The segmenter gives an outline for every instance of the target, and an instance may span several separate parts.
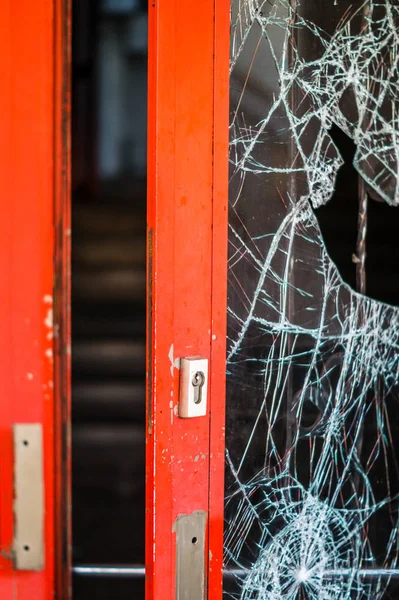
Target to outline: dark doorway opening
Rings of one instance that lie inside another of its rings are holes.
[[[144,578],[122,578],[79,573],[76,567],[133,565],[144,566],[145,440],[145,257],[146,187],[147,6],[140,0],[75,0],[73,4],[72,143],[72,350],[73,524],[74,600],[144,598]]]

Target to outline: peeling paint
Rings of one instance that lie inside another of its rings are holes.
[[[44,323],[46,327],[51,328],[53,327],[53,312],[52,308],[48,308],[48,310],[45,318]]]
[[[170,362],[170,369],[171,375],[173,378],[174,372],[174,344],[172,343],[170,347],[169,353],[168,355]]]

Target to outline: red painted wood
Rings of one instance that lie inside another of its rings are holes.
[[[208,581],[209,599],[220,600],[222,595],[224,508],[225,428],[225,399],[226,389],[225,384],[226,362],[227,251],[228,201],[228,168],[229,96],[230,32],[230,0],[215,0],[214,77],[214,138],[213,161],[213,225],[212,274],[212,332],[211,365],[210,462],[209,504],[210,508],[209,533],[209,566]]]
[[[60,463],[54,459],[54,346],[52,316],[53,312],[54,260],[54,211],[56,183],[54,171],[60,167],[59,157],[55,157],[54,136],[55,100],[56,91],[54,75],[56,58],[54,28],[56,12],[62,6],[62,1],[1,0],[0,7],[0,277],[1,284],[0,307],[0,588],[1,600],[41,600],[54,598],[54,538],[55,472]],[[43,424],[44,442],[45,511],[45,569],[41,572],[15,572],[12,567],[11,554],[13,535],[13,479],[12,424],[38,422]]]
[[[167,600],[175,597],[175,536],[171,529],[178,515],[204,509],[208,513],[213,569],[208,598],[221,598],[221,563],[223,520],[223,446],[226,300],[227,177],[228,59],[228,36],[226,29],[230,3],[218,0],[215,12],[215,0],[203,0],[200,7],[186,0],[156,0],[149,4],[148,213],[149,248],[148,349],[147,520],[147,598]],[[197,355],[210,359],[211,381],[208,416],[196,419],[180,419],[177,415],[179,379],[178,358]],[[220,50],[215,31],[223,38],[220,58],[214,54]]]
[[[72,598],[71,557],[72,542],[71,535],[71,394],[71,247],[71,86],[72,0],[55,0],[54,5],[54,99],[54,235],[54,267],[55,271],[54,286],[54,459],[55,462],[54,517],[55,598],[65,600]]]

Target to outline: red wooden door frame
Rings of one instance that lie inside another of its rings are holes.
[[[221,598],[223,517],[225,325],[226,287],[229,0],[207,0],[196,8],[189,2],[155,1],[149,4],[150,20],[148,211],[149,241],[149,372],[147,492],[147,591],[149,598],[174,598],[175,577],[173,524],[178,515],[200,509],[208,512],[208,598]],[[6,0],[0,4],[0,55],[2,78],[0,84],[0,149],[1,229],[0,278],[2,282],[0,378],[3,401],[0,415],[0,596],[5,599],[67,598],[70,594],[69,491],[69,383],[70,379],[69,274],[69,92],[70,8],[68,0],[33,2]],[[13,466],[11,426],[14,422],[42,422],[44,434],[45,520],[45,569],[39,572],[14,572],[10,554],[13,536]],[[176,415],[179,376],[176,359],[197,353],[210,359],[210,392],[208,417],[185,422]],[[55,328],[49,320],[50,297],[53,303]]]
[[[0,313],[1,332],[0,343],[0,597],[5,600],[42,600],[56,597],[67,598],[69,571],[67,508],[68,503],[69,425],[69,120],[68,98],[69,90],[69,2],[65,0],[46,0],[37,3],[26,0],[3,0],[0,4],[0,140],[0,272],[1,290]],[[13,423],[41,423],[43,428],[45,503],[44,535],[45,545],[45,567],[39,572],[17,571],[13,570],[12,551],[14,530],[13,513],[13,463],[12,430]]]
[[[202,509],[208,516],[208,550],[204,559],[207,567],[208,599],[220,600],[222,593],[223,504],[225,373],[227,237],[227,157],[228,135],[229,0],[205,0],[199,4],[184,0],[149,0],[148,174],[148,291],[147,374],[148,379],[147,432],[146,569],[147,599],[171,600],[175,598],[175,534],[171,531],[178,516]],[[191,420],[178,418],[179,358],[196,355],[207,357],[210,362],[210,396],[207,416]]]

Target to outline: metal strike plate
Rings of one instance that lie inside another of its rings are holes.
[[[207,517],[206,511],[196,511],[189,515],[179,515],[174,524],[173,531],[176,532],[176,600],[204,600],[205,596],[205,536]]]
[[[44,563],[44,498],[42,428],[41,424],[15,424],[13,428],[14,458],[14,509],[15,529],[13,553],[14,557],[14,566],[16,570],[38,571],[43,569]]]
[[[191,418],[203,416],[207,415],[207,400],[208,378],[208,359],[200,357],[189,357],[181,359],[180,364],[180,380],[179,403],[179,416],[183,418]]]

